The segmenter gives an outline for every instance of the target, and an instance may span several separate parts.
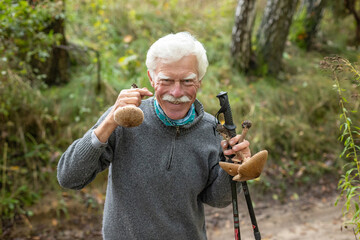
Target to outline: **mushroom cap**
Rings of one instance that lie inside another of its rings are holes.
[[[121,126],[126,127],[134,127],[138,126],[142,123],[144,119],[144,115],[143,111],[139,108],[135,106],[129,105],[131,106],[126,106],[118,108],[115,112],[114,114],[114,118],[115,122]]]
[[[240,181],[245,181],[253,179],[259,177],[264,167],[267,160],[268,154],[269,153],[265,150],[264,150],[257,153],[249,159],[244,162],[243,164],[239,164],[226,162],[219,162],[219,164],[229,175],[234,176],[233,180]]]

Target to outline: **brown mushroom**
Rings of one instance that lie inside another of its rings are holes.
[[[114,118],[115,122],[121,126],[126,127],[134,127],[138,126],[143,122],[144,118],[144,114],[142,110],[134,105],[126,105],[128,106],[120,107],[116,110],[114,114]]]
[[[267,150],[263,150],[255,154],[255,155],[248,159],[242,164],[231,163],[227,162],[219,162],[219,164],[229,175],[234,176],[233,180],[236,181],[245,181],[249,180],[254,179],[260,176],[261,173],[267,160],[268,154]]]
[[[259,177],[260,176],[266,162],[267,161],[268,153],[266,150],[264,150],[257,153],[238,167],[238,175],[236,175],[233,179],[233,180],[238,181],[244,181],[254,179]]]
[[[134,127],[138,126],[143,123],[144,118],[144,114],[142,110],[135,105],[131,104],[123,107],[119,107],[114,113],[114,121],[119,125],[125,127]],[[131,88],[138,88],[138,86],[134,83]]]

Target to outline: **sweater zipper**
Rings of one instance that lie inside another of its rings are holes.
[[[179,126],[176,126],[176,133],[173,139],[172,140],[172,144],[169,160],[167,166],[167,170],[170,170],[172,161],[173,160],[176,144],[177,137],[178,137],[180,133],[180,129]]]

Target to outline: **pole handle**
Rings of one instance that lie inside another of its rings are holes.
[[[231,108],[230,105],[227,93],[222,91],[217,96],[220,102],[220,107],[221,107],[217,114],[218,115],[221,113],[223,113],[225,122],[223,126],[229,131],[230,135],[231,138],[236,136],[236,126],[233,121]]]

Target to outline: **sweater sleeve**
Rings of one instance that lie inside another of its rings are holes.
[[[92,136],[94,130],[103,120],[110,111],[110,108],[89,131],[87,131],[83,137],[74,141],[62,155],[59,161],[57,169],[57,176],[59,184],[64,188],[75,189],[81,189],[92,181],[98,173],[106,169],[110,164],[113,157],[112,139],[114,134],[110,137],[109,142],[105,144],[94,144],[94,140]]]
[[[208,183],[206,187],[201,194],[202,203],[203,202],[213,207],[222,208],[227,206],[232,203],[231,190],[231,181],[232,177],[225,171],[221,168],[218,161],[214,162],[211,168]],[[237,184],[237,189],[238,195],[241,190],[241,184]],[[218,159],[224,160],[225,156],[223,155],[221,149],[221,153]]]

